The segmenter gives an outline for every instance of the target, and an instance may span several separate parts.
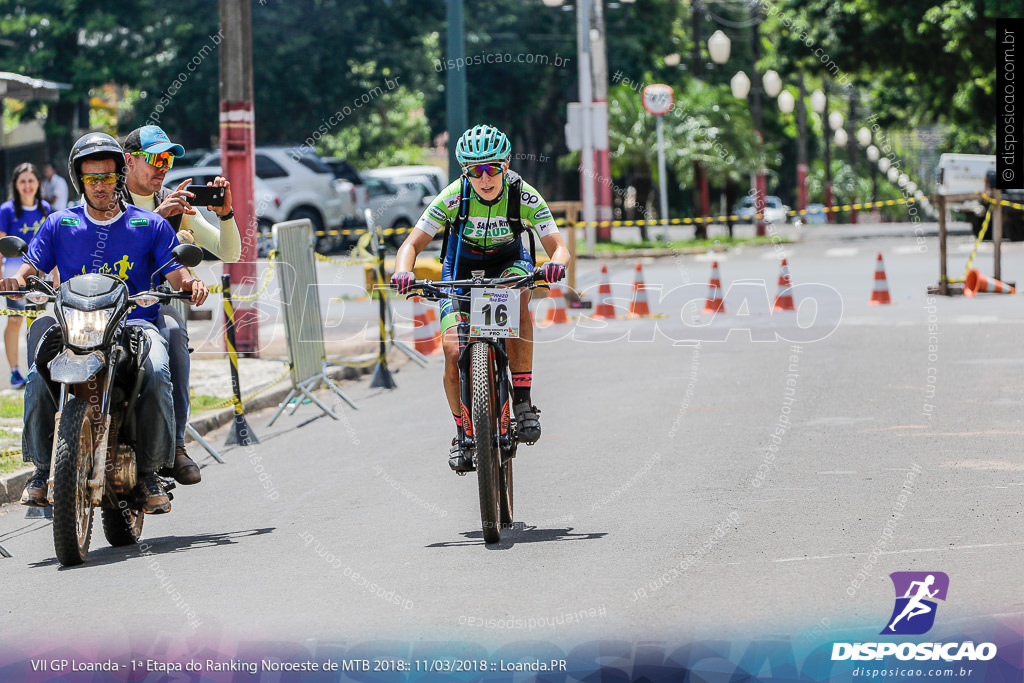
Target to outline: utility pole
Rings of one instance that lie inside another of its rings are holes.
[[[219,22],[223,40],[219,52],[219,71],[221,171],[231,183],[232,201],[235,220],[240,232],[242,249],[239,262],[224,265],[225,274],[230,275],[234,291],[245,293],[256,284],[257,234],[254,194],[254,120],[251,15],[251,0],[219,0]],[[240,356],[258,356],[258,316],[255,308],[241,303],[235,310],[236,349]]]
[[[591,45],[592,99],[594,104],[591,108],[591,121],[595,121],[595,109],[600,107],[607,113],[608,86],[607,57],[605,35],[605,22],[603,12],[603,0],[592,0],[591,23],[592,35],[596,36]],[[594,132],[595,175],[592,180],[595,186],[596,220],[603,222],[611,222],[613,215],[610,163],[607,134],[607,125]],[[611,224],[597,228],[598,241],[611,241]],[[599,135],[604,135],[603,140],[595,138]],[[603,117],[607,122],[607,114]]]

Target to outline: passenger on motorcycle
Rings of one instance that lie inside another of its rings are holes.
[[[484,270],[487,277],[509,277],[526,275],[535,268],[532,254],[508,219],[510,202],[518,202],[522,229],[535,231],[551,260],[543,269],[544,279],[551,284],[562,279],[569,254],[547,205],[538,192],[509,169],[511,146],[506,136],[490,125],[477,125],[464,132],[456,145],[456,156],[464,175],[444,189],[426,209],[398,251],[391,285],[401,293],[407,293],[415,278],[412,271],[417,256],[440,230],[461,228],[460,233],[447,240],[442,269],[442,279],[468,279],[473,270]],[[541,437],[539,409],[532,404],[533,326],[528,309],[529,293],[525,291],[521,297],[520,338],[508,340],[507,349],[513,384],[513,405],[520,441],[531,444]],[[467,318],[468,308],[447,300],[441,303],[442,345],[445,357],[444,388],[457,429],[462,429],[458,364],[459,350],[457,322]],[[449,452],[449,465],[454,471],[463,472],[472,468],[472,455],[465,449],[460,449],[458,433]],[[521,184],[519,196],[510,196],[509,187]]]
[[[83,273],[108,273],[124,280],[131,295],[150,288],[150,275],[169,261],[178,240],[172,227],[159,215],[122,202],[125,160],[121,147],[111,136],[93,132],[80,138],[73,147],[68,162],[69,176],[76,190],[82,194],[85,204],[50,214],[29,247],[28,258],[15,275],[0,282],[0,287],[6,292],[24,287],[28,276],[57,268],[63,282]],[[155,327],[158,306],[134,308],[129,315],[129,324],[143,326],[152,348],[145,362],[145,377],[135,411],[139,425],[146,425],[145,436],[136,445],[140,493],[145,497],[145,513],[169,512],[170,500],[156,471],[174,464],[174,417],[168,363],[167,344]],[[22,505],[47,506],[47,490],[57,406],[46,382],[33,363],[27,378],[22,456],[37,467],[23,494]],[[160,271],[174,288],[191,292],[193,304],[202,304],[209,294],[206,285],[190,276],[187,268],[172,262]],[[57,323],[52,317],[41,318],[33,324],[30,336],[38,339],[46,328]],[[55,338],[59,341],[60,335],[46,335],[43,344]],[[43,271],[38,273],[27,261],[31,261]]]
[[[219,228],[212,225],[189,203],[193,195],[185,189],[192,179],[186,179],[173,190],[163,187],[164,179],[175,158],[185,154],[182,145],[172,143],[162,129],[150,124],[130,132],[123,146],[126,156],[126,202],[156,212],[165,218],[177,232],[180,241],[196,244],[226,262],[237,262],[240,256],[241,243],[232,208],[230,183],[220,175],[206,185],[225,187],[224,205],[206,207],[219,216]],[[174,307],[163,305],[155,323],[168,344],[175,416],[175,454],[172,474],[178,483],[188,485],[199,483],[202,479],[199,467],[188,455],[184,440],[190,405],[189,390],[190,358],[188,348],[189,341],[186,325]]]

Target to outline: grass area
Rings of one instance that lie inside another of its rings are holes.
[[[227,398],[208,395],[198,395],[194,394],[190,396],[191,408],[193,412],[199,412],[208,410],[213,406],[222,404]]]
[[[0,475],[9,474],[25,467],[26,465],[22,460],[22,455],[20,453],[11,455],[0,455]],[[17,445],[12,445],[11,448],[20,448],[20,434],[6,430],[0,429],[0,440],[11,442],[17,440]]]
[[[603,242],[597,244],[594,253],[612,253],[636,249],[662,249],[711,248],[725,246],[771,244],[781,242],[790,242],[786,237],[778,236],[742,237],[744,238],[723,236],[716,238],[689,240],[681,240],[668,242],[661,240],[626,242]],[[578,242],[579,253],[589,253],[584,243]]]
[[[8,418],[21,417],[23,414],[23,396],[4,396],[0,398],[0,418]]]

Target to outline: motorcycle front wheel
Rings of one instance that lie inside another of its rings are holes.
[[[53,530],[55,551],[58,561],[65,566],[79,565],[85,561],[90,545],[93,517],[93,509],[88,489],[88,479],[93,466],[93,449],[92,406],[86,401],[73,396],[65,405],[59,425],[54,456],[53,511]]]

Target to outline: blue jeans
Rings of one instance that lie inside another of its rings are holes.
[[[144,364],[145,374],[140,396],[135,406],[138,437],[136,452],[138,472],[147,474],[173,465],[174,447],[174,412],[172,399],[167,345],[160,333],[152,326],[142,323],[151,343],[151,350]],[[50,470],[57,406],[46,385],[33,363],[28,374],[24,400],[23,458],[43,470]],[[46,317],[35,321],[32,328],[41,327],[35,331],[40,337],[45,328],[57,323],[52,318]],[[139,324],[136,320],[128,324]]]
[[[157,327],[163,337],[167,342],[174,412],[175,446],[183,446],[185,442],[184,438],[190,409],[189,382],[190,368],[190,358],[188,350],[189,339],[186,326],[178,311],[169,305],[162,305],[157,320]]]

